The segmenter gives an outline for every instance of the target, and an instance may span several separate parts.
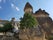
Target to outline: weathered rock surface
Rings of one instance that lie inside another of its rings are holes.
[[[39,28],[40,27],[36,27],[36,28],[29,29],[29,28],[21,30],[20,29],[19,35],[19,39],[24,40],[43,40],[44,39],[45,40],[42,32]]]

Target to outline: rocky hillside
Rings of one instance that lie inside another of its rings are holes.
[[[43,40],[44,39],[43,34],[40,28],[38,27],[34,28],[30,28],[29,30],[29,28],[21,30],[20,29],[19,35],[19,39],[24,40]]]

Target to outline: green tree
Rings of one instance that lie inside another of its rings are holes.
[[[4,24],[3,28],[3,32],[5,32],[10,31],[14,28],[10,22],[5,24]]]
[[[38,23],[36,19],[36,18],[33,17],[32,14],[28,13],[25,13],[23,17],[22,19],[21,17],[20,26],[21,29],[26,28],[30,28],[36,26]]]
[[[3,27],[0,27],[0,32],[3,32]]]

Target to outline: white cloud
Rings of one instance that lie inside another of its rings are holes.
[[[3,1],[1,0],[0,0],[1,3]]]
[[[0,5],[0,10],[2,8]]]
[[[1,9],[2,9],[1,5],[0,8]]]
[[[11,7],[17,10],[18,12],[19,10],[19,8],[12,3],[11,2]]]
[[[19,11],[19,9],[20,8],[16,7],[16,10]]]
[[[12,2],[11,5],[11,7],[14,7],[15,6]]]

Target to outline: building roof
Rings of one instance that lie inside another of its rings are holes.
[[[35,14],[45,14],[49,15],[45,10],[39,9],[39,10],[35,12]],[[40,13],[40,12],[41,12],[42,13]]]
[[[30,8],[34,9],[33,8],[30,4],[31,3],[27,2],[24,8],[24,10],[25,12],[25,9]]]

